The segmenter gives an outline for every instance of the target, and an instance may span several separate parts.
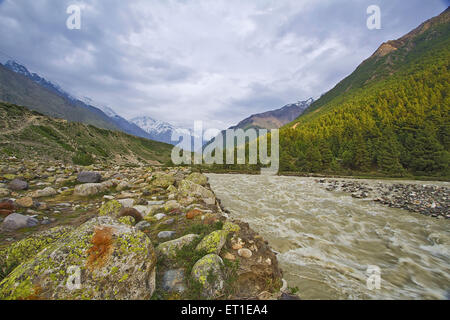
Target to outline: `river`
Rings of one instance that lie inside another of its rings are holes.
[[[210,185],[232,217],[247,222],[269,242],[274,251],[278,252],[277,257],[289,286],[298,288],[301,299],[448,299],[450,292],[450,220],[438,219],[399,209],[395,209],[370,201],[352,198],[350,194],[326,191],[314,178],[208,174]],[[369,266],[377,266],[380,271],[380,288],[369,290],[367,283]]]

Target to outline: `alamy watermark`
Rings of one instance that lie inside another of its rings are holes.
[[[261,168],[262,173],[269,174],[277,174],[279,169],[279,129],[273,129],[269,131],[264,129],[257,130],[252,128],[245,131],[241,129],[229,129],[219,134],[207,145],[203,147],[203,137],[206,141],[210,132],[220,130],[212,129],[203,132],[203,123],[195,120],[193,133],[187,132],[174,131],[172,135],[172,140],[179,143],[172,149],[171,159],[174,165],[189,165],[193,164],[198,165],[204,164],[209,165],[215,164],[240,165],[255,165],[259,164],[268,168]],[[269,152],[269,135],[270,137],[270,155]],[[194,151],[192,154],[190,150]]]
[[[369,30],[373,30],[377,29],[377,30],[381,29],[381,10],[379,6],[375,5],[370,5],[367,9],[367,11],[366,11],[369,16],[366,23],[367,27]]]
[[[66,12],[69,16],[66,21],[66,25],[69,30],[80,30],[81,28],[81,7],[78,5],[70,5],[69,7],[68,5]]]

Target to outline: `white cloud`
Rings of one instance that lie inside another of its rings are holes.
[[[106,104],[125,117],[144,115],[192,128],[194,120],[203,120],[207,126],[222,129],[238,122],[250,114],[280,107],[284,104],[322,94],[351,72],[384,41],[402,35],[425,19],[437,14],[445,8],[444,2],[411,0],[406,9],[402,0],[380,0],[384,26],[382,31],[373,32],[367,31],[365,8],[374,1],[358,0],[343,1],[287,0],[196,0],[191,1],[175,0],[159,1],[137,0],[131,1],[109,0],[75,1],[25,0],[7,0],[0,4],[0,49],[67,90],[81,96],[87,96]],[[65,29],[66,7],[74,3],[83,4],[82,29],[78,31]]]

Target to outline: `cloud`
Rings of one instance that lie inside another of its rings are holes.
[[[145,115],[186,127],[192,127],[194,120],[204,120],[206,127],[227,128],[251,114],[281,107],[285,104],[321,95],[354,70],[360,62],[372,54],[383,41],[400,37],[425,20],[446,9],[445,1],[433,0],[427,1],[411,0],[406,7],[403,0],[350,0],[346,1],[280,0],[204,0],[186,1],[178,0],[156,1],[138,0],[130,1],[108,0],[76,1],[33,0],[0,0],[0,49],[34,71],[59,84],[68,91],[80,96],[87,96],[110,106],[118,113],[128,118]],[[65,23],[67,18],[66,9],[71,4],[79,4],[82,8],[82,30],[68,30]],[[382,11],[382,29],[370,31],[366,27],[366,8],[373,3],[379,5]]]

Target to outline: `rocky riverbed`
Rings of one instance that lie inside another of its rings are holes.
[[[361,181],[345,179],[340,180],[330,179],[315,180],[322,185],[327,191],[331,191],[351,193],[352,197],[360,199],[365,199],[375,201],[393,208],[399,208],[437,218],[450,218],[450,188],[445,184],[440,185],[418,182],[385,182],[387,183],[368,181]]]
[[[187,168],[166,168],[141,165],[125,166],[97,165],[83,167],[57,162],[26,161],[10,158],[0,161],[0,299],[271,299],[290,298],[288,294],[282,292],[282,273],[275,254],[266,241],[243,222],[230,219],[222,209],[210,188],[206,177]]]

